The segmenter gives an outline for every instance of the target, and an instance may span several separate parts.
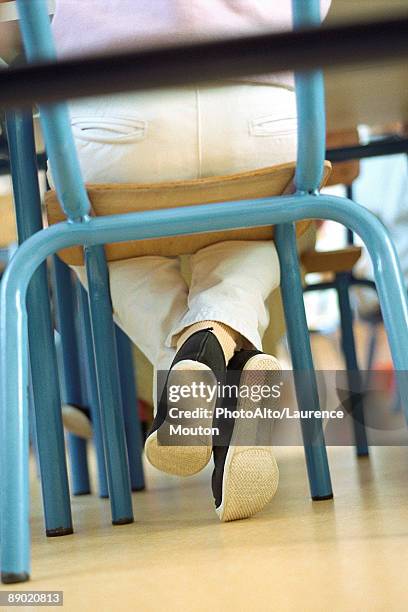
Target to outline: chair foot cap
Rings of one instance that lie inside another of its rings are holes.
[[[134,518],[132,517],[124,517],[126,518],[121,518],[116,520],[112,520],[112,525],[116,526],[118,525],[122,525],[129,524],[134,522]]]
[[[74,534],[74,532],[72,527],[62,528],[49,529],[46,529],[46,536],[49,537],[57,537]]]
[[[1,572],[1,582],[4,584],[13,584],[17,583],[26,582],[30,580],[30,575],[26,572],[15,573],[11,572]]]
[[[312,496],[312,501],[321,501],[333,499],[333,493],[330,493],[330,494],[322,496]]]

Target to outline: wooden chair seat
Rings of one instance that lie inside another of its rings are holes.
[[[352,269],[359,259],[362,251],[361,247],[355,246],[349,246],[349,247],[342,249],[324,252],[325,251],[317,251],[313,250],[304,252],[301,256],[302,265],[306,274],[311,273],[327,273],[325,272],[338,273],[348,271]]]
[[[108,184],[86,185],[94,216],[100,216],[204,204],[214,204],[218,202],[261,198],[281,195],[292,192],[295,164],[291,163],[233,175],[192,180],[151,184]],[[173,256],[193,253],[206,246],[225,240],[267,240],[273,238],[273,228],[269,226],[258,228],[247,228],[189,235],[140,240],[106,245],[105,250],[108,261],[114,261],[147,255]],[[65,216],[59,204],[55,191],[48,191],[45,199],[49,225],[64,221]],[[70,265],[83,265],[83,247],[72,247],[59,252],[61,259]],[[300,236],[312,222],[303,220],[297,224],[297,232]],[[326,183],[331,171],[330,162],[325,162],[322,186]]]
[[[350,186],[359,175],[360,171],[360,164],[359,160],[350,160],[342,162],[337,162],[332,164],[332,172],[325,186],[343,185]],[[327,148],[337,148],[350,146],[359,144],[359,135],[357,129],[351,129],[333,132],[327,133],[326,144]]]
[[[0,196],[0,248],[8,247],[11,244],[17,242],[17,236],[15,215],[12,197],[7,195],[7,196]]]

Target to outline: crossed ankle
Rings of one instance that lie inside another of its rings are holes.
[[[226,363],[228,363],[238,349],[242,347],[243,340],[242,336],[238,332],[227,325],[220,322],[207,320],[195,323],[185,329],[180,335],[177,341],[177,350],[179,350],[186,340],[194,333],[201,330],[211,328],[213,334],[215,335],[221,346],[223,351]]]

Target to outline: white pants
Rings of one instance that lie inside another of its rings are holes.
[[[209,87],[193,87],[149,93],[138,93],[76,102],[71,105],[72,124],[85,182],[137,182],[142,183],[189,179],[234,173],[295,160],[296,144],[296,114],[294,93],[281,87],[231,82]],[[187,325],[204,320],[213,320],[225,323],[237,331],[252,345],[260,349],[262,336],[269,322],[265,299],[279,285],[280,275],[278,258],[273,242],[228,241],[206,247],[190,257],[192,280],[189,288],[182,277],[178,258],[150,256],[109,263],[110,286],[115,319],[157,369],[167,369],[175,353],[175,338]],[[76,272],[85,284],[85,269],[77,267]]]

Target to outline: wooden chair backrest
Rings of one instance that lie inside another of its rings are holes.
[[[218,202],[261,198],[291,193],[295,169],[294,162],[233,175],[212,177],[201,179],[151,184],[89,184],[87,188],[94,216],[105,216],[150,210],[157,210],[191,205],[212,204],[216,206]],[[260,228],[252,228],[141,240],[106,245],[105,250],[108,261],[114,261],[147,255],[157,255],[172,256],[193,253],[208,245],[227,240],[267,240],[273,238],[273,228],[269,226]],[[65,217],[57,198],[55,191],[48,191],[45,197],[49,225],[64,221]],[[59,255],[68,265],[83,265],[83,248],[77,246],[62,250]],[[311,221],[302,221],[297,224],[297,232],[300,236],[309,225]],[[330,162],[325,162],[323,184],[327,182],[331,169]]]

